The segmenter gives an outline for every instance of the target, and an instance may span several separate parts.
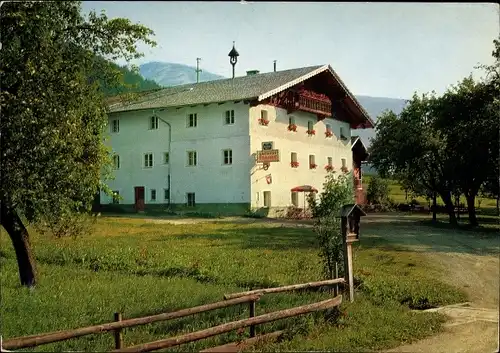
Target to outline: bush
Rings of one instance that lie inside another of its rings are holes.
[[[388,181],[377,176],[373,176],[370,180],[368,185],[367,196],[367,200],[369,204],[384,204],[384,205],[389,203],[389,188]]]
[[[339,274],[344,272],[343,265],[343,242],[340,222],[340,210],[343,205],[354,203],[354,195],[352,179],[352,175],[347,172],[336,177],[334,172],[328,172],[324,186],[324,190],[320,195],[320,201],[319,205],[312,197],[308,198],[310,207],[316,220],[314,227],[320,246],[320,256],[323,262],[323,274],[327,279],[335,278],[335,268],[337,267]]]

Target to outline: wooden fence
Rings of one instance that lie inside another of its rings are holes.
[[[255,316],[256,303],[262,295],[308,288],[337,285],[345,282],[343,278],[338,279],[285,286],[273,288],[268,288],[224,295],[224,301],[194,307],[168,313],[164,313],[150,316],[123,320],[120,313],[115,313],[115,322],[81,328],[14,338],[3,341],[3,349],[11,350],[32,347],[99,333],[113,332],[115,344],[115,352],[121,351],[126,352],[145,352],[174,346],[199,340],[249,326],[251,339],[246,342],[251,344],[256,341],[255,336],[255,326],[261,324],[330,308],[340,305],[342,301],[342,295],[321,302]],[[207,329],[171,338],[124,348],[122,332],[124,328],[131,327],[180,318],[196,314],[246,303],[249,304],[250,311],[248,319],[230,322]],[[276,337],[281,333],[277,332],[262,336],[272,338]]]

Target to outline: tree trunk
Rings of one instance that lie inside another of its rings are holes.
[[[466,194],[467,205],[468,211],[469,220],[469,224],[473,226],[478,226],[478,223],[476,215],[475,204],[475,194],[472,192]]]
[[[500,196],[497,196],[496,201],[496,215],[499,216],[500,216]]]
[[[29,240],[29,235],[27,230],[19,216],[15,210],[9,208],[3,204],[1,208],[1,213],[0,222],[9,235],[13,244],[15,250],[18,266],[21,285],[31,287],[36,284],[36,272],[35,263],[32,255],[31,246]]]
[[[432,221],[435,222],[437,221],[437,196],[435,192],[433,194],[433,207],[432,205],[433,210]]]
[[[458,224],[455,213],[453,202],[450,193],[443,193],[441,194],[440,194],[442,199],[445,204],[446,209],[449,216],[449,223],[452,225],[456,225]]]

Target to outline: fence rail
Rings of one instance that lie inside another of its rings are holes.
[[[265,294],[282,292],[295,290],[302,289],[326,286],[345,283],[345,278],[336,278],[336,279],[305,283],[278,287],[260,289],[249,291],[224,295],[224,299],[228,300],[249,295],[261,295]]]
[[[217,309],[245,303],[253,302],[257,301],[260,297],[259,295],[244,296],[230,301],[222,301],[205,305],[194,307],[173,312],[138,318],[130,319],[76,329],[60,331],[10,339],[3,342],[3,348],[8,349],[17,349],[37,346],[75,338],[87,335],[111,331],[120,330],[124,328],[142,325],[160,321],[165,321],[205,312]],[[121,339],[115,336],[116,348],[120,343]]]
[[[282,333],[278,332],[255,337],[255,329],[256,325],[330,308],[340,305],[343,297],[339,295],[332,299],[302,306],[255,316],[256,309],[255,304],[263,294],[276,293],[316,287],[337,285],[345,283],[344,277],[336,279],[277,287],[260,289],[224,295],[224,300],[219,302],[194,307],[166,313],[137,318],[123,320],[120,313],[115,313],[114,322],[80,328],[13,338],[2,342],[2,349],[18,349],[32,347],[99,333],[113,331],[115,350],[112,352],[146,352],[174,346],[199,340],[249,326],[251,338],[245,341],[248,345],[265,338],[275,338]],[[249,314],[250,318],[227,323],[203,330],[144,344],[123,348],[123,329],[126,328],[175,319],[245,303],[249,303]],[[230,342],[227,347],[235,344]]]
[[[251,318],[227,323],[203,330],[161,340],[129,347],[112,351],[113,352],[148,352],[176,346],[210,337],[253,325],[261,324],[308,313],[328,309],[342,304],[342,296],[340,295],[334,298],[311,304],[261,315]]]

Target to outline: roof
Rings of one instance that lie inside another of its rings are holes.
[[[369,157],[369,154],[367,149],[360,137],[361,136],[351,136],[351,150],[355,150],[353,149],[359,144],[364,154],[363,159],[364,160]]]
[[[366,214],[361,208],[358,204],[350,204],[342,206],[342,207],[340,212],[342,217],[346,217],[348,216],[355,210],[362,216],[366,216]]]
[[[373,125],[373,121],[334,71],[329,65],[319,65],[308,67],[265,73],[198,83],[194,83],[165,88],[148,93],[144,93],[132,101],[126,102],[111,103],[109,107],[111,113],[138,110],[188,106],[242,100],[254,100],[261,101],[325,71],[329,71],[342,88],[351,99],[364,117]]]

